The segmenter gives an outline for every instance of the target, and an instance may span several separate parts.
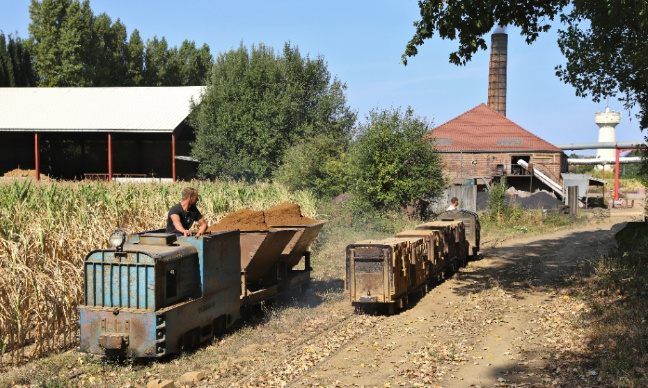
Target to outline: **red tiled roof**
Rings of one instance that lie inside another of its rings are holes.
[[[441,151],[536,151],[562,152],[560,149],[519,126],[505,116],[483,103],[476,107],[449,121],[432,130],[427,136],[435,138],[437,147]]]

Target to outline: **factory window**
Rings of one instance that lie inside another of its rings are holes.
[[[176,296],[177,294],[177,273],[175,269],[171,269],[166,271],[166,299],[171,298]]]
[[[518,161],[521,160],[525,161],[528,165],[530,162],[530,156],[528,155],[515,155],[511,156],[511,174],[514,175],[527,175],[528,171],[518,164]]]

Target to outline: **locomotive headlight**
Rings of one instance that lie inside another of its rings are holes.
[[[126,233],[124,229],[119,228],[114,230],[111,234],[109,239],[110,245],[116,249],[117,251],[121,251],[126,240]]]

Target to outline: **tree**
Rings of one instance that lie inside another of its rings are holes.
[[[127,75],[126,86],[140,86],[143,84],[144,76],[144,44],[137,29],[135,29],[131,35],[127,44],[125,53],[125,57],[127,65]]]
[[[113,23],[110,17],[104,13],[94,16],[88,1],[70,0],[32,0],[30,7],[30,49],[40,85],[45,86],[165,86],[200,85],[213,61],[207,44],[196,50],[195,43],[185,41],[180,49],[169,48],[165,38],[148,40],[145,45],[136,29],[128,40],[127,27],[118,19]]]
[[[39,84],[46,86],[91,86],[91,81],[86,78],[84,72],[84,51],[89,45],[91,37],[92,13],[87,0],[82,5],[79,1],[65,0],[44,0],[40,3],[33,0],[30,6],[30,15],[32,22],[29,27],[32,44],[31,50],[34,56],[34,66],[39,78]]]
[[[7,37],[0,31],[0,87],[22,87],[35,85],[35,74],[31,66],[30,53],[23,41],[18,37],[14,38],[11,34]]]
[[[238,49],[219,54],[209,76],[206,91],[191,120],[197,134],[192,155],[200,161],[199,174],[204,177],[228,176],[232,178],[253,180],[270,178],[279,165],[287,149],[301,140],[320,135],[336,137],[349,134],[355,121],[355,116],[346,105],[345,91],[346,86],[331,76],[322,56],[312,60],[301,56],[297,47],[291,47],[287,42],[281,55],[275,55],[274,50],[261,44],[248,49],[241,44]]]
[[[352,148],[350,164],[351,168],[351,180],[354,184],[351,190],[355,196],[379,209],[395,209],[414,203],[418,200],[434,198],[438,196],[445,185],[441,168],[441,159],[433,144],[433,140],[423,136],[430,131],[430,124],[414,115],[413,109],[409,108],[404,112],[397,109],[370,112],[366,123],[360,125],[358,137]]]
[[[345,136],[334,137],[321,134],[307,139],[303,139],[286,151],[281,165],[275,173],[275,179],[294,190],[310,189],[320,197],[332,197],[344,193],[348,188],[348,178],[346,168],[347,153],[351,140]]]
[[[110,17],[106,14],[102,13],[93,20],[89,47],[86,48],[84,61],[86,69],[86,77],[90,80],[92,85],[101,87],[110,86],[122,86],[128,84],[127,42],[127,33],[126,28],[119,19],[113,23]]]
[[[448,0],[421,0],[419,4],[421,19],[414,23],[416,32],[406,47],[402,60],[407,65],[407,58],[416,55],[419,47],[436,33],[443,39],[459,40],[458,50],[450,54],[450,62],[459,65],[468,62],[474,53],[487,47],[483,36],[497,26],[513,25],[519,27],[528,44],[532,43],[541,33],[549,30],[551,22],[558,16],[567,28],[559,31],[559,45],[566,58],[566,65],[556,67],[558,78],[575,87],[577,95],[584,97],[589,96],[595,101],[621,93],[626,109],[639,105],[638,117],[642,128],[648,127],[648,92],[645,87],[648,82],[648,52],[644,49],[648,36],[648,25],[645,21],[648,14],[648,2],[641,0],[536,0],[518,1],[486,0],[482,1]]]

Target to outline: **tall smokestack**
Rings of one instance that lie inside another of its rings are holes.
[[[489,70],[488,105],[493,109],[506,116],[506,94],[507,72],[507,49],[508,41],[506,33],[493,33],[491,43],[491,50]]]

